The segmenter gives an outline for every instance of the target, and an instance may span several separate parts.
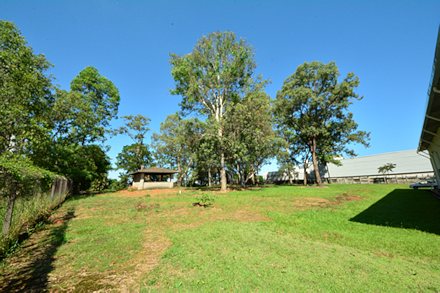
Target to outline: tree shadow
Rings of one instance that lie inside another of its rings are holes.
[[[439,219],[440,213],[440,200],[434,197],[430,191],[424,190],[400,189],[396,189],[391,192],[357,215],[349,221],[374,225],[402,228],[413,229],[435,234],[440,235],[440,223]]]
[[[53,219],[46,235],[39,235],[45,239],[29,239],[16,255],[5,264],[8,266],[7,273],[0,277],[0,292],[41,292],[48,291],[49,274],[54,268],[53,264],[55,260],[55,255],[59,247],[65,243],[65,234],[69,221],[75,217],[74,209],[70,209],[61,217]]]

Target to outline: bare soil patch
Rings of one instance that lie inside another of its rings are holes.
[[[362,197],[357,195],[352,195],[345,193],[342,194],[337,196],[333,199],[328,199],[316,197],[309,197],[299,198],[294,200],[294,204],[295,208],[303,209],[317,207],[323,207],[321,208],[337,205],[339,205],[345,202],[362,200]]]
[[[139,254],[135,260],[134,258],[135,265],[135,269],[131,272],[124,276],[124,282],[114,287],[120,287],[121,292],[134,292],[139,291],[140,281],[142,276],[152,271],[155,267],[159,265],[160,260],[162,256],[165,252],[171,245],[171,241],[167,238],[163,232],[158,230],[149,229],[145,231],[145,236],[143,250]]]
[[[118,195],[126,197],[143,197],[147,195],[153,196],[162,195],[175,195],[179,193],[179,191],[183,191],[182,190],[177,188],[172,188],[174,189],[154,189],[134,190],[133,191],[127,190],[122,190],[115,193],[112,193],[112,195]],[[106,194],[102,195],[105,196],[105,195]]]

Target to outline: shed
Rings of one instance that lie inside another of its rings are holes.
[[[153,167],[151,168],[142,168],[139,170],[130,174],[133,178],[132,188],[142,189],[163,188],[173,188],[174,184],[172,179],[174,174],[179,172],[177,171],[164,168]]]

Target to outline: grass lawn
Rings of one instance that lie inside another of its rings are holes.
[[[440,292],[440,200],[435,199],[428,191],[410,190],[400,185],[331,185],[324,188],[283,186],[231,192],[224,194],[191,190],[124,192],[86,197],[76,197],[69,200],[54,214],[49,225],[26,241],[18,252],[0,265],[0,291],[16,291],[46,288],[55,291],[85,291],[117,289],[148,291],[178,290],[189,291],[294,291],[424,291]],[[191,206],[202,193],[211,193],[215,200],[214,205],[209,208]]]

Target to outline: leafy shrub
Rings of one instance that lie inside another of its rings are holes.
[[[207,208],[213,205],[215,201],[214,197],[208,194],[203,194],[199,197],[197,197],[197,201],[193,203],[193,206],[198,206]]]

